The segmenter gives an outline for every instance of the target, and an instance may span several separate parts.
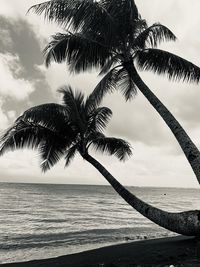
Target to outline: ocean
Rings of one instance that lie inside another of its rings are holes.
[[[110,186],[76,185],[20,184],[0,183],[0,263],[7,263],[60,256],[109,245],[145,239],[160,237],[173,236],[174,234],[152,223],[130,207]],[[200,209],[200,189],[195,189],[128,187],[130,191],[135,194],[143,200],[155,206],[168,211],[181,211],[195,209]]]

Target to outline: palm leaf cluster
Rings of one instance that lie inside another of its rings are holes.
[[[93,92],[98,102],[104,94],[111,91],[116,88],[120,89],[127,100],[132,98],[137,92],[138,88],[134,79],[133,68],[152,71],[158,74],[166,74],[169,79],[186,81],[199,82],[200,70],[197,66],[171,53],[158,49],[157,46],[164,41],[175,41],[176,37],[168,28],[158,22],[149,27],[146,21],[142,19],[135,4],[134,0],[52,0],[34,6],[30,9],[38,14],[43,14],[47,20],[56,22],[63,27],[66,32],[62,34],[59,33],[53,36],[51,41],[47,46],[44,51],[47,67],[53,61],[60,63],[64,61],[68,62],[71,71],[78,72],[93,68],[100,68],[100,74],[106,74]]]
[[[110,137],[106,137],[103,133],[112,114],[111,110],[106,107],[99,107],[90,96],[86,100],[82,93],[77,91],[73,91],[70,86],[65,86],[59,90],[63,96],[63,105],[52,103],[36,106],[26,111],[17,119],[12,127],[5,132],[1,139],[0,155],[4,154],[6,151],[24,148],[38,149],[40,155],[42,160],[41,165],[43,172],[49,169],[59,161],[61,157],[65,157],[65,161],[66,167],[72,160],[78,151],[83,157],[87,153],[90,146],[92,146],[95,150],[114,155],[121,160],[124,160],[131,155],[131,149],[129,144],[125,141],[121,139]]]

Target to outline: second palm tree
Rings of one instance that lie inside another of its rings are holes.
[[[89,150],[92,147],[98,151],[109,153],[111,155],[115,155],[118,159],[123,160],[131,155],[130,145],[124,140],[117,138],[106,137],[103,132],[112,113],[110,109],[105,107],[101,107],[89,96],[85,101],[82,93],[74,93],[70,87],[65,87],[60,90],[63,94],[63,105],[53,103],[37,106],[25,111],[23,115],[19,117],[11,128],[7,130],[5,134],[1,137],[0,156],[9,150],[14,150],[26,147],[39,150],[39,153],[42,159],[41,166],[43,171],[47,171],[59,161],[61,157],[65,157],[65,165],[68,166],[73,158],[78,153],[88,162],[94,166],[105,178],[119,195],[130,205],[139,212],[150,220],[163,227],[177,233],[192,236],[200,236],[200,211],[189,211],[178,213],[173,213],[167,212],[152,206],[144,202],[131,193],[123,186],[95,159],[90,155]]]

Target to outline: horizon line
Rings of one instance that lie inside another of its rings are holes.
[[[42,183],[34,182],[14,182],[4,181],[0,181],[0,184],[21,184],[44,185],[54,185],[77,186],[104,186],[113,188],[112,187],[112,186],[108,184],[82,184],[74,183],[76,184],[70,183],[50,183],[40,182]],[[186,187],[168,186],[161,186],[151,185],[153,186],[145,185],[123,185],[124,187],[128,187],[145,188],[162,188],[185,189],[200,189],[196,187]]]

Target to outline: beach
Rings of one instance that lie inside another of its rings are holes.
[[[140,241],[105,247],[88,251],[55,258],[9,264],[2,264],[1,267],[5,266],[12,267],[58,267],[122,267],[145,266],[200,266],[200,241],[191,237],[178,236],[176,237],[160,238],[156,239]]]

